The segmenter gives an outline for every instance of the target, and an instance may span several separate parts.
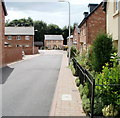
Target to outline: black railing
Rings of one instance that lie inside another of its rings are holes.
[[[119,88],[120,90],[120,84],[116,84],[104,85],[95,84],[95,80],[89,72],[85,69],[77,62],[75,58],[72,58],[73,64],[73,65],[80,80],[80,84],[82,84],[84,86],[85,83],[88,83],[89,92],[89,96],[88,96],[90,100],[90,107],[91,109],[89,115],[91,118],[96,117],[94,113],[94,105],[95,91],[95,87],[98,86],[117,86],[118,87],[119,86],[118,90]],[[105,98],[108,99],[110,98]]]

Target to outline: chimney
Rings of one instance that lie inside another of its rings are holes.
[[[82,13],[84,14],[84,18],[86,18],[87,17],[89,13],[87,12]]]
[[[90,14],[98,5],[99,4],[90,4],[88,6]]]

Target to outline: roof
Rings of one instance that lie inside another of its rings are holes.
[[[4,11],[5,16],[7,16],[7,9],[6,9],[4,0],[2,0],[1,4],[2,2],[2,6]]]
[[[35,41],[34,44],[36,46],[43,46],[43,42],[37,41]]]
[[[5,35],[34,35],[34,27],[5,27]]]
[[[64,40],[62,35],[45,35],[45,40]]]
[[[92,10],[90,14],[87,14],[89,15],[85,17],[79,25],[78,27],[80,28],[87,20],[99,7],[104,3],[102,1],[100,4],[97,4],[99,5],[95,7],[93,11]]]
[[[74,29],[75,30],[76,28],[77,33],[80,34],[80,30],[77,25],[76,25]]]
[[[107,0],[103,0],[103,5],[102,3],[103,11],[107,12],[106,11],[107,3]]]

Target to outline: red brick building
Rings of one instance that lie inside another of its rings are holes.
[[[3,49],[4,45],[3,47],[4,37],[4,32],[5,28],[4,30],[5,24],[5,16],[7,15],[7,11],[5,5],[5,3],[0,1],[0,67],[2,65],[2,61],[4,58],[4,47]]]
[[[23,51],[24,51],[26,55],[30,55],[36,53],[38,53],[38,48],[36,47],[33,48],[34,44],[34,27],[5,27],[5,45],[3,46],[7,47],[11,47],[16,48],[21,47]]]
[[[76,46],[77,49],[80,50],[80,30],[77,25],[76,27],[75,25],[73,35],[73,45]]]
[[[5,27],[5,42],[7,42],[9,47],[33,47],[34,33],[34,27]]]
[[[80,47],[80,51],[82,51],[88,49],[89,45],[91,45],[95,39],[98,33],[101,33],[106,32],[106,15],[104,11],[103,10],[102,6],[102,2],[99,4],[89,4],[88,6],[90,10],[89,12],[91,13],[85,12],[84,11],[84,16],[85,16],[83,20],[80,24],[79,26],[80,30],[80,42],[81,46]]]

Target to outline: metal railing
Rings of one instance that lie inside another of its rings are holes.
[[[80,80],[80,84],[84,85],[86,83],[90,84],[89,85],[89,96],[88,96],[90,100],[90,107],[91,109],[89,115],[91,118],[96,117],[94,113],[94,105],[95,91],[95,87],[98,86],[119,86],[119,90],[120,88],[120,84],[116,84],[104,85],[95,84],[95,80],[89,72],[85,69],[77,62],[75,58],[72,58],[73,64],[73,65]]]

